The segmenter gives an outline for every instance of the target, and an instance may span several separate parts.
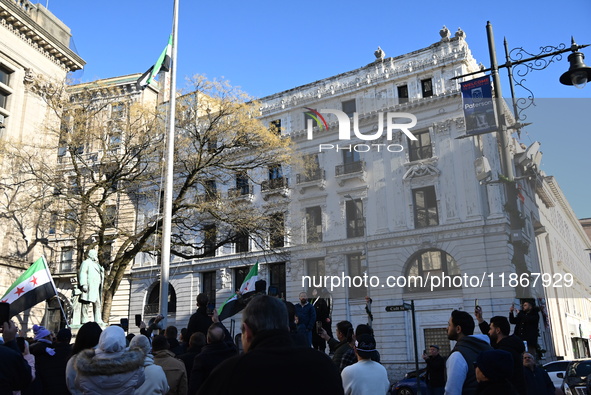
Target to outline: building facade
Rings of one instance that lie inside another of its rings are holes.
[[[82,69],[85,63],[82,58],[70,48],[71,30],[58,19],[41,4],[34,4],[28,1],[0,0],[0,142],[3,146],[15,144],[33,144],[49,143],[52,137],[42,133],[46,125],[56,121],[57,117],[50,112],[46,104],[33,88],[33,83],[37,77],[49,80],[65,81],[67,73]],[[7,289],[18,276],[41,254],[49,251],[44,245],[47,234],[35,234],[32,227],[27,226],[33,220],[30,216],[24,215],[11,218],[6,215],[0,226],[0,289]],[[43,320],[45,305],[29,319],[27,314],[17,317],[22,324],[30,326]],[[11,212],[10,202],[13,196],[9,190],[5,190],[2,211],[7,214]],[[8,173],[6,160],[2,163],[1,170],[4,182]]]
[[[509,139],[517,177],[519,229],[510,223],[504,188],[497,175],[502,173],[496,133],[491,133],[467,138],[459,83],[451,78],[480,70],[471,54],[461,29],[453,37],[443,30],[439,42],[409,54],[387,59],[381,50],[376,51],[376,60],[364,67],[260,99],[263,123],[280,128],[283,135],[291,137],[305,164],[291,167],[270,162],[268,172],[251,176],[260,181],[254,187],[251,199],[283,205],[287,235],[280,240],[267,239],[267,248],[273,242],[282,244],[285,254],[267,254],[264,248],[242,249],[238,244],[217,249],[214,256],[193,261],[173,260],[169,277],[175,305],[168,323],[185,327],[199,292],[208,292],[218,306],[239,287],[248,266],[259,260],[261,278],[288,300],[296,303],[299,292],[324,285],[333,296],[332,323],[347,319],[355,325],[368,322],[365,296],[372,298],[373,323],[383,361],[395,378],[412,368],[414,358],[412,313],[387,307],[415,303],[417,347],[421,351],[431,344],[439,344],[444,355],[454,346],[447,338],[447,322],[453,308],[473,312],[476,304],[482,307],[485,317],[508,314],[524,294],[536,300],[542,309],[539,343],[547,359],[588,355],[573,348],[585,349],[587,340],[570,341],[569,337],[586,338],[585,310],[589,308],[588,289],[582,285],[567,287],[562,276],[555,289],[539,282],[518,283],[521,274],[554,273],[560,241],[549,242],[553,248],[541,248],[543,234],[558,238],[572,236],[572,252],[561,273],[577,272],[584,278],[588,273],[582,230],[553,180],[531,165],[531,153],[514,138]],[[131,314],[156,313],[158,265],[137,259],[131,275]],[[567,302],[563,291],[580,301],[569,327],[560,322]],[[493,176],[478,182],[474,161],[484,156],[489,161]],[[513,258],[518,247],[526,269],[517,270]],[[577,322],[583,332],[572,334],[559,332],[568,327],[577,328]],[[539,197],[561,200],[562,204],[547,205]],[[403,128],[416,120],[409,128],[416,140],[411,140]],[[234,316],[230,326],[237,329],[240,316]],[[540,193],[549,188],[554,191],[548,196]],[[551,225],[561,221],[562,231]],[[309,276],[326,282],[310,282]]]

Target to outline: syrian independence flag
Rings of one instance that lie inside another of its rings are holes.
[[[50,274],[44,257],[42,256],[29,267],[13,284],[4,295],[0,301],[6,303],[10,303],[10,318],[21,312],[32,307],[37,304],[57,295],[56,289]]]
[[[162,71],[166,72],[170,70],[171,65],[172,47],[173,36],[171,34],[167,45],[158,59],[155,64],[142,75],[137,81],[137,85],[139,89],[145,89],[152,81],[156,76],[156,75]]]
[[[238,292],[228,299],[227,299],[225,303],[220,306],[218,310],[219,320],[221,321],[236,314],[242,310],[246,305],[241,299],[247,298],[255,293],[255,283],[259,280],[258,271],[258,261],[250,270],[242,284],[239,291],[241,295],[239,299]]]

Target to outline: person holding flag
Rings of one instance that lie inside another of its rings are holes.
[[[233,296],[226,300],[218,310],[218,316],[220,321],[232,316],[243,310],[252,297],[261,294],[265,294],[266,284],[266,280],[259,279],[258,272],[258,260],[250,270],[239,289]]]

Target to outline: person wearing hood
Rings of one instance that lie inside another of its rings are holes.
[[[522,364],[522,355],[525,351],[525,347],[522,340],[515,335],[510,335],[510,323],[506,316],[495,316],[490,319],[490,326],[482,317],[482,309],[478,306],[475,310],[475,315],[479,324],[479,328],[483,334],[488,334],[491,341],[491,345],[494,349],[503,350],[509,352],[513,359],[513,373],[511,377],[511,382],[520,395],[526,395],[527,392]]]
[[[445,388],[445,395],[474,394],[477,386],[477,380],[475,374],[475,369],[473,363],[476,361],[478,354],[484,351],[491,350],[490,341],[487,335],[473,335],[475,326],[474,321],[470,314],[464,311],[454,310],[448,322],[448,339],[453,340],[457,342],[446,362],[446,374],[447,378]]]
[[[154,358],[151,352],[151,347],[149,339],[143,335],[138,335],[130,340],[130,348],[136,348],[140,349],[145,353],[144,366],[145,381],[140,387],[135,390],[134,394],[137,395],[166,394],[170,388],[168,384],[166,376],[163,370],[160,366],[154,364]]]
[[[75,367],[77,373],[75,383],[83,394],[104,394],[115,395],[134,394],[135,390],[141,386],[145,380],[144,371],[144,364],[145,354],[141,349],[135,348],[126,349],[125,333],[120,326],[110,326],[101,333],[97,348],[84,350],[76,356]]]

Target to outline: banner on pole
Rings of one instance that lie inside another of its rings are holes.
[[[495,131],[497,127],[492,97],[491,81],[489,76],[485,76],[461,83],[464,113],[466,125],[467,135],[476,135]]]

